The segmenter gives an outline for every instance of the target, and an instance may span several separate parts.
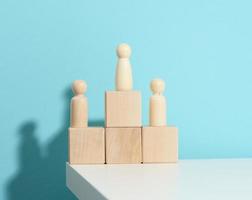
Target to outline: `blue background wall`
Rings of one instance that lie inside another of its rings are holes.
[[[251,10],[252,4],[249,0],[232,1],[228,0],[190,0],[169,1],[161,0],[120,1],[46,0],[42,1],[26,0],[0,1],[0,88],[1,94],[0,103],[1,143],[0,159],[0,199],[69,199],[73,198],[64,185],[64,164],[67,153],[66,145],[69,109],[68,109],[71,93],[69,89],[72,81],[76,79],[83,79],[87,81],[90,110],[90,122],[93,126],[102,124],[104,113],[104,90],[114,89],[114,76],[116,60],[115,48],[118,43],[128,42],[133,48],[132,62],[134,75],[134,87],[142,91],[144,124],[148,123],[148,113],[149,83],[152,78],[161,77],[166,81],[167,88],[165,93],[169,105],[168,116],[169,124],[176,124],[180,129],[180,158],[231,158],[252,157],[252,77],[252,14]]]

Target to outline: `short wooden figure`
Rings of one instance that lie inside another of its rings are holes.
[[[154,94],[150,97],[149,120],[150,126],[166,126],[166,111],[167,113],[166,104],[166,100],[162,93],[163,93],[165,88],[165,84],[163,80],[159,79],[155,79],[151,81],[151,85],[150,86],[153,93]]]
[[[117,48],[117,52],[118,60],[116,70],[116,76],[115,80],[116,88],[117,91],[128,91],[132,90],[133,86],[132,70],[129,58],[131,54],[131,49],[129,45],[125,44],[120,44]]]
[[[73,91],[75,96],[72,98],[71,103],[71,118],[70,126],[73,128],[80,128],[87,127],[88,121],[88,103],[87,98],[83,95],[86,91],[87,89],[87,85],[84,81],[80,80],[77,80],[73,82],[72,89]]]
[[[143,159],[143,163],[158,163],[177,162],[178,158],[178,129],[175,127],[166,127],[166,99],[162,94],[165,88],[165,83],[160,79],[153,79],[150,86],[153,93],[150,99],[149,115],[149,119],[150,127],[143,127],[142,132],[142,143]]]
[[[100,127],[87,127],[85,128],[69,128],[69,163],[72,164],[104,164],[105,162],[105,137],[104,128]]]
[[[137,91],[107,91],[105,94],[105,121],[106,127],[141,127],[142,125],[142,116],[141,93]]]
[[[111,164],[128,164],[141,163],[142,161],[141,140],[141,128],[106,128],[106,163]]]

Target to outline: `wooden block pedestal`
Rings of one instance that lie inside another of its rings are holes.
[[[141,128],[106,128],[106,163],[109,164],[126,164],[141,163],[142,161],[141,140]]]
[[[104,164],[105,162],[105,141],[104,128],[100,127],[88,127],[86,128],[69,128],[69,163],[72,164]]]
[[[141,127],[142,123],[141,124],[142,119],[141,112],[141,93],[137,91],[107,91],[105,94],[105,111],[106,127]]]
[[[162,163],[177,162],[178,160],[178,129],[175,127],[143,127],[142,130],[142,145],[143,159],[143,163]]]

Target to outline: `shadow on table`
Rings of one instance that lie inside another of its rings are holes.
[[[7,191],[7,199],[10,200],[66,200],[77,199],[66,186],[65,179],[65,165],[68,155],[67,144],[68,138],[69,116],[69,105],[72,94],[71,90],[69,89],[64,92],[65,109],[63,116],[62,126],[60,130],[54,134],[54,136],[45,147],[46,153],[45,157],[42,154],[42,146],[39,144],[36,133],[37,121],[28,121],[21,124],[18,130],[19,144],[17,149],[18,165],[18,170],[10,179],[7,184],[6,193]],[[91,120],[89,124],[92,126],[104,126],[104,120]]]

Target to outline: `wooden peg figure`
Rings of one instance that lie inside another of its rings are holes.
[[[156,127],[157,126],[166,126],[166,100],[162,93],[164,92],[165,88],[165,84],[163,80],[159,79],[155,79],[151,81],[150,87],[153,93],[154,94],[150,97],[149,112],[149,120],[150,126]]]
[[[115,79],[116,89],[118,91],[128,91],[132,90],[133,86],[132,70],[131,67],[130,60],[129,60],[131,53],[131,49],[129,45],[122,43],[124,44],[120,44],[117,48],[117,52],[118,60],[116,70],[116,81]]]
[[[80,80],[77,80],[73,82],[72,89],[75,96],[72,98],[71,103],[71,122],[70,126],[73,128],[80,128],[87,127],[88,125],[88,103],[87,99],[84,95],[87,89],[87,85],[84,81]]]

